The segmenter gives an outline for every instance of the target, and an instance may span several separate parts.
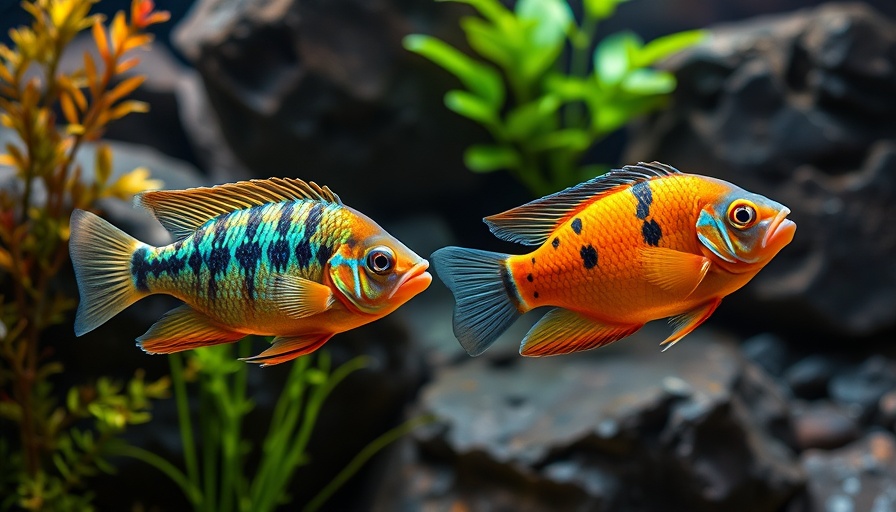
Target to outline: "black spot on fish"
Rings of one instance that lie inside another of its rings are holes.
[[[539,299],[539,294],[536,290],[533,294],[533,297],[537,299],[538,297]]]
[[[246,222],[245,236],[244,239],[248,242],[252,242],[260,224],[262,222],[263,206],[255,206],[248,211],[248,218]]]
[[[309,241],[303,237],[295,247],[295,254],[297,262],[300,268],[307,268],[313,255],[311,245]]]
[[[262,253],[260,246],[257,242],[245,243],[245,242],[236,248],[235,257],[245,275],[245,280],[247,296],[253,300],[255,296],[255,276]]]
[[[230,263],[231,256],[230,251],[225,245],[227,232],[227,228],[225,219],[220,219],[214,223],[214,233],[212,243],[212,249],[206,257],[206,263],[209,269],[208,298],[212,300],[216,298],[217,290],[217,275],[225,273]]]
[[[582,230],[582,222],[580,218],[576,218],[572,221],[571,226],[574,232],[578,235],[580,235]]]
[[[643,220],[646,219],[649,214],[650,205],[652,204],[652,192],[649,185],[649,181],[643,181],[633,186],[631,190],[637,201],[636,214],[638,218]]]
[[[642,229],[642,235],[645,243],[657,247],[662,236],[662,231],[658,223],[653,218],[649,222],[645,220]]]
[[[268,257],[271,263],[272,268],[276,271],[285,271],[289,262],[291,254],[288,240],[282,238],[268,246]]]
[[[554,249],[557,249],[559,247],[560,243],[560,241],[558,237],[555,237],[552,242],[552,245]]]
[[[325,206],[318,202],[312,203],[312,205],[304,221],[304,237],[310,240],[310,239],[316,232],[319,227],[325,208]]]
[[[321,267],[325,266],[328,261],[332,255],[332,248],[326,245],[322,245],[317,249],[316,257]]]
[[[533,256],[531,259],[531,263],[534,265],[536,262],[536,260]]]
[[[504,288],[507,296],[510,297],[515,307],[519,308],[520,297],[517,290],[516,286],[508,271],[502,266],[500,270],[501,277]]]
[[[580,255],[583,261],[583,264],[586,269],[592,269],[597,265],[598,261],[598,255],[596,249],[590,244],[587,246],[582,246],[580,251]]]
[[[135,278],[135,285],[138,290],[144,292],[149,291],[147,280],[147,275],[150,270],[150,266],[146,260],[146,256],[148,251],[146,247],[141,247],[132,254],[131,261],[131,271]]]
[[[529,282],[533,282],[533,276],[531,273],[527,275],[527,279]]]

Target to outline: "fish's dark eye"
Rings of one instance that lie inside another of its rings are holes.
[[[366,263],[369,270],[377,274],[384,274],[392,270],[394,263],[394,256],[391,250],[386,247],[377,247],[370,251],[367,256]]]
[[[757,221],[757,211],[755,206],[747,202],[734,203],[729,209],[728,218],[731,224],[735,227],[741,229],[745,229],[751,227]]]

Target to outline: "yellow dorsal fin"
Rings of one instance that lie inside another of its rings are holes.
[[[269,178],[271,179],[245,181],[208,187],[202,187],[170,191],[150,191],[135,195],[135,204],[145,208],[152,212],[163,226],[178,240],[183,239],[210,219],[238,210],[266,204],[292,200],[312,199],[330,203],[342,204],[340,198],[327,187],[293,178]]]

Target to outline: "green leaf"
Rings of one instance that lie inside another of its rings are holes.
[[[545,78],[545,89],[549,92],[565,101],[574,101],[583,100],[593,95],[597,89],[596,84],[590,80],[558,73],[552,73]]]
[[[588,148],[592,142],[592,138],[585,130],[575,129],[565,129],[552,132],[533,140],[529,147],[534,151],[543,151],[563,149],[575,151],[580,151]]]
[[[673,74],[668,72],[655,70],[647,68],[637,69],[626,76],[621,85],[622,90],[630,93],[640,95],[652,95],[667,94],[675,90],[676,84],[676,80]]]
[[[600,133],[609,133],[623,126],[631,119],[636,116],[649,111],[662,103],[665,97],[659,96],[642,96],[624,100],[622,99],[615,101],[602,104],[592,115],[592,125],[594,129]]]
[[[620,83],[628,72],[633,68],[632,56],[641,48],[641,42],[637,35],[630,32],[621,32],[607,37],[595,48],[594,57],[594,68],[600,82],[607,86],[614,86]]]
[[[447,92],[444,99],[446,107],[455,112],[478,122],[484,125],[490,126],[497,123],[497,112],[485,101],[480,97],[472,94],[466,91],[456,90]]]
[[[553,129],[556,124],[552,118],[562,103],[556,96],[548,95],[515,108],[507,114],[506,129],[507,136],[513,139],[522,139],[535,132],[538,128],[547,129]]]
[[[637,53],[635,60],[635,65],[639,67],[651,65],[671,55],[701,42],[707,38],[710,33],[705,30],[692,30],[672,34],[660,37],[649,42],[642,47]]]
[[[608,18],[614,14],[618,5],[629,0],[584,0],[584,5],[586,16],[599,20]]]
[[[445,42],[430,36],[415,34],[404,37],[403,41],[405,48],[428,58],[456,76],[471,91],[485,100],[490,105],[495,108],[499,108],[503,104],[504,96],[504,86],[502,78],[493,67],[476,61]]]
[[[498,0],[436,0],[439,1],[450,1],[469,5],[473,7],[484,17],[496,25],[501,26],[513,17],[510,11]]]
[[[566,37],[574,25],[574,18],[569,6],[564,0],[520,0],[516,5],[516,12],[518,17],[523,23],[524,31],[523,35],[520,61],[522,75],[527,80],[533,80],[555,64],[562,51]]]
[[[477,17],[465,17],[460,20],[460,24],[465,33],[471,48],[479,54],[505,68],[509,68],[514,65],[514,49],[509,43],[503,33],[493,25]]]
[[[465,151],[464,158],[465,163],[469,169],[475,172],[489,172],[501,169],[507,169],[516,168],[520,163],[520,155],[512,148],[507,146],[487,145],[481,144],[471,146]]]

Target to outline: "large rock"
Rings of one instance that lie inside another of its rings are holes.
[[[790,207],[798,228],[794,241],[756,279],[746,291],[727,301],[728,311],[763,313],[760,318],[773,316],[802,333],[868,335],[896,327],[896,223],[896,209],[896,125],[892,121],[896,108],[896,25],[862,4],[826,4],[819,8],[718,27],[707,44],[668,63],[680,81],[671,108],[634,131],[627,161],[660,159],[687,171],[717,176],[773,198]],[[757,298],[772,306],[760,312]]]
[[[257,175],[289,174],[326,183],[361,210],[374,206],[382,210],[401,211],[469,190],[478,180],[464,168],[460,158],[474,124],[444,109],[441,97],[448,83],[446,71],[402,48],[401,38],[412,31],[440,34],[447,25],[456,33],[455,7],[426,2],[415,4],[393,0],[347,0],[320,2],[293,0],[204,0],[197,3],[188,18],[177,28],[175,40],[202,76],[222,130],[235,155]],[[416,194],[403,194],[402,201],[383,201],[396,195],[398,190],[415,190]],[[437,22],[433,13],[439,13],[444,19]]]
[[[780,439],[791,438],[787,404],[767,375],[743,358],[728,340],[705,328],[663,354],[654,343],[662,337],[656,330],[598,351],[561,357],[536,359],[485,356],[439,371],[422,392],[420,410],[437,416],[439,422],[416,433],[414,443],[406,445],[386,472],[402,483],[385,482],[375,502],[377,510],[418,510],[426,506],[445,511],[453,505],[472,510],[667,510],[671,507],[687,510],[778,510],[801,486],[804,478],[792,452]]]

